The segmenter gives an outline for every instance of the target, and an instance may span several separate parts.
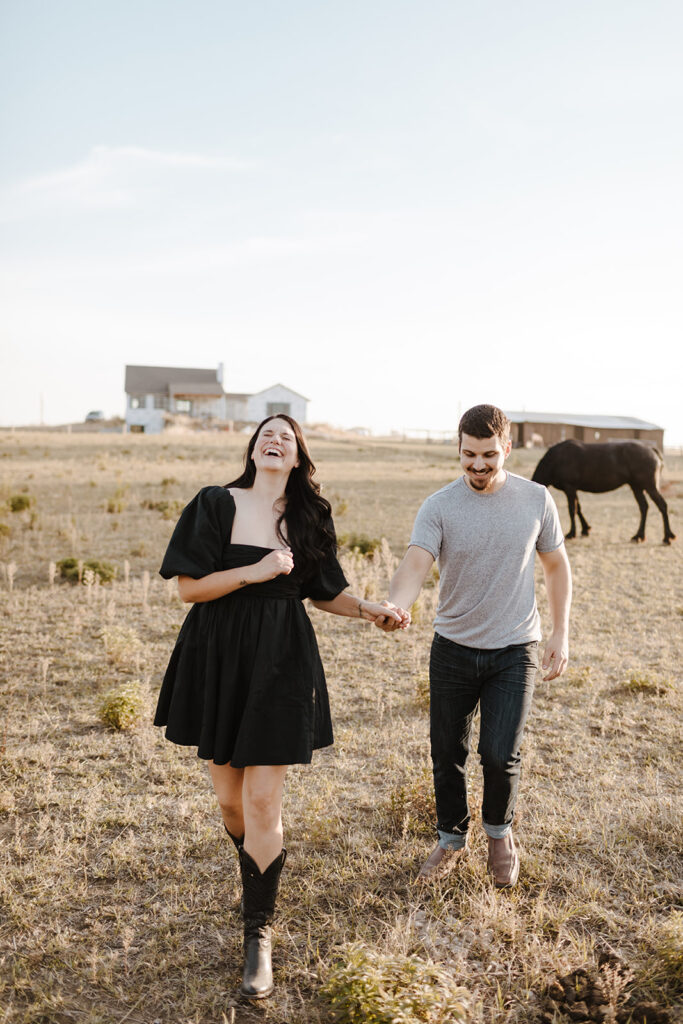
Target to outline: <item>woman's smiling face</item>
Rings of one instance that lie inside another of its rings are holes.
[[[264,424],[259,433],[254,446],[252,457],[257,469],[284,471],[289,472],[299,465],[298,448],[297,440],[293,429],[286,420],[275,417]]]

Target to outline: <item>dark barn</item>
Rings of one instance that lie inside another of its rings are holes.
[[[611,416],[529,412],[505,412],[511,423],[513,447],[549,447],[562,441],[572,439],[588,443],[622,440],[639,440],[651,444],[663,452],[663,428],[636,418]]]

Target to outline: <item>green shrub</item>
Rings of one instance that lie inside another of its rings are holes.
[[[164,519],[170,520],[178,517],[184,506],[183,502],[176,499],[155,501],[151,499],[144,499],[141,503],[141,507],[152,510],[161,512]]]
[[[143,692],[138,682],[130,682],[111,690],[102,697],[99,708],[99,714],[103,723],[113,729],[122,731],[129,729],[140,721],[145,711],[146,702]]]
[[[27,494],[14,494],[9,497],[8,502],[9,507],[12,512],[21,512],[31,507],[33,500],[31,496]]]
[[[659,961],[660,970],[666,975],[666,980],[677,992],[683,992],[683,912],[674,909],[669,918],[660,924],[656,950]]]
[[[364,534],[349,533],[338,536],[338,543],[340,547],[345,547],[351,550],[355,550],[366,557],[371,557],[381,548],[382,542],[380,538],[371,538]]]
[[[321,991],[331,1006],[334,1020],[340,1024],[443,1024],[467,1020],[469,997],[467,990],[455,984],[451,974],[439,966],[414,956],[384,955],[355,942],[344,948],[342,961],[334,966]]]
[[[108,562],[93,559],[80,562],[75,558],[69,557],[61,560],[56,563],[61,576],[71,582],[75,583],[83,579],[83,572],[88,569],[103,583],[111,582],[116,577],[116,568]]]
[[[393,833],[422,833],[433,832],[436,813],[432,772],[426,766],[415,778],[391,790],[386,808],[386,816],[389,828]]]
[[[625,692],[633,694],[639,693],[657,696],[662,696],[669,691],[672,682],[668,679],[660,677],[655,674],[650,675],[646,673],[636,673],[623,683],[621,689]]]
[[[0,537],[7,537],[11,534],[11,529],[9,525],[4,522],[0,522]]]
[[[428,711],[430,706],[430,684],[429,671],[425,669],[417,674],[415,689],[416,704],[424,711]]]
[[[570,667],[565,678],[567,683],[576,688],[585,686],[590,682],[591,670],[591,666],[587,665],[580,667]]]
[[[422,595],[419,595],[409,610],[411,615],[411,622],[415,625],[422,624],[425,618],[425,603]]]

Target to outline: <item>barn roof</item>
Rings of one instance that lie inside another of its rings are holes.
[[[535,412],[528,411],[518,412],[506,411],[506,415],[512,423],[553,423],[592,428],[606,429],[659,430],[664,429],[657,425],[632,417],[625,417],[583,414],[570,414]]]
[[[167,367],[159,366],[127,365],[125,372],[125,390],[127,394],[210,394],[223,395],[223,389],[217,379],[217,369]],[[204,390],[211,386],[214,390]]]

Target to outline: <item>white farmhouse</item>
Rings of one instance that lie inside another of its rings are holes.
[[[183,414],[206,423],[221,422],[257,423],[268,415],[285,412],[304,424],[307,414],[307,399],[281,384],[274,385],[256,394],[226,393],[223,388],[223,363],[215,369],[187,368],[128,365],[125,370],[126,412],[126,430],[133,432],[156,433],[162,432],[170,414]]]
[[[126,410],[126,429],[132,432],[159,433],[163,431],[167,415],[181,413],[206,421],[225,418],[225,397],[222,384],[223,365],[219,364],[218,369],[208,369],[128,365],[125,372]]]
[[[269,416],[283,413],[292,417],[300,423],[306,423],[308,399],[294,391],[281,384],[277,384],[248,397],[247,407],[248,411],[248,420],[257,423]]]

